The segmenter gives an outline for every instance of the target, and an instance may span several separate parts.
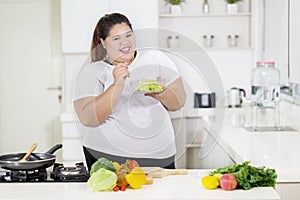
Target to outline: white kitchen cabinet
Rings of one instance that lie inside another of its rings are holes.
[[[216,139],[206,128],[208,122],[204,121],[203,118],[204,116],[188,116],[176,117],[172,118],[172,123],[174,128],[176,139],[177,150],[176,159],[176,168],[201,169],[211,169],[215,168],[222,167],[233,164],[233,161],[226,152]],[[206,111],[201,111],[204,113]]]
[[[255,18],[254,9],[255,7],[253,3],[256,0],[245,0],[238,3],[239,9],[238,13],[230,14],[226,12],[226,1],[221,1],[213,0],[209,1],[210,9],[210,13],[203,13],[202,8],[203,1],[188,0],[185,4],[182,5],[183,10],[181,14],[168,14],[167,5],[160,3],[160,8],[159,27],[166,29],[173,30],[176,36],[176,32],[182,33],[196,42],[200,45],[208,49],[225,49],[248,48],[254,48],[254,16]],[[185,43],[181,42],[179,48],[189,48],[184,46]],[[232,36],[236,39],[229,39],[228,36]],[[214,38],[209,39],[210,35]]]
[[[186,146],[187,150],[187,168],[213,169],[226,166],[231,165],[234,163],[233,161],[224,150],[222,147],[215,138],[213,138],[211,134],[205,129],[203,129],[197,133],[199,138],[203,138],[203,140],[199,143],[193,143],[192,145],[188,145]]]
[[[134,29],[146,28],[151,27],[157,28],[158,24],[158,10],[157,1],[139,0],[87,0],[61,0],[61,18],[62,40],[62,51],[65,53],[85,53],[89,52],[93,31],[100,17],[106,13],[119,12],[126,15],[132,23]],[[133,5],[135,6],[128,6]]]
[[[274,0],[272,1],[265,1],[265,36],[264,34],[265,42],[264,50],[265,54],[265,58],[269,60],[274,60],[276,63],[276,67],[280,70],[281,74],[281,81],[284,83],[289,82],[300,83],[300,59],[299,55],[300,41],[299,34],[300,36],[300,21],[298,20],[300,16],[299,10],[300,8],[300,1],[296,0],[290,0],[286,1],[278,0]]]
[[[270,1],[265,1],[264,12],[265,12],[264,16],[263,41],[263,45],[264,53],[263,57],[265,61],[266,60],[275,61],[275,67],[279,69],[281,74],[281,82],[283,83],[287,82],[289,77],[288,66],[289,61],[288,60],[288,52],[289,54],[288,47],[289,40],[288,37],[288,1],[276,0]]]
[[[299,10],[300,8],[300,1],[298,0],[289,0],[289,53],[290,51],[289,58],[289,79],[291,82],[300,83],[300,59],[299,55],[300,47],[300,20],[299,22],[300,14]]]
[[[76,125],[73,119],[73,115],[71,114],[63,114],[62,116],[61,114],[62,130],[62,145],[63,143],[62,155],[63,163],[67,166],[74,166],[75,163],[81,162],[85,162],[84,153],[83,154],[83,149],[78,132],[76,126]]]

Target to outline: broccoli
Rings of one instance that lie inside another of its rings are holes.
[[[112,163],[113,162],[105,158],[100,158],[91,166],[90,175],[91,175],[95,172],[102,168],[109,170],[113,172],[116,172],[116,170]]]

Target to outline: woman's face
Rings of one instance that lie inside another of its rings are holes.
[[[120,23],[122,24],[117,24],[112,27],[107,37],[104,41],[104,46],[106,49],[108,56],[109,61],[113,63],[113,64],[124,63],[130,64],[134,58],[134,54],[136,46],[134,35],[132,31],[129,26],[125,23]]]

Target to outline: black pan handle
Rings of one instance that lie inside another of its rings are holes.
[[[57,144],[51,148],[46,152],[45,153],[53,154],[53,153],[59,149],[61,149],[63,145],[61,144]]]

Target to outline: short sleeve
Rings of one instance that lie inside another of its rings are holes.
[[[73,91],[73,101],[74,101],[81,98],[92,96],[97,96],[103,92],[104,88],[104,87],[101,80],[101,73],[99,76],[99,67],[101,70],[101,66],[96,66],[100,64],[98,63],[91,63],[83,65],[75,80]]]

